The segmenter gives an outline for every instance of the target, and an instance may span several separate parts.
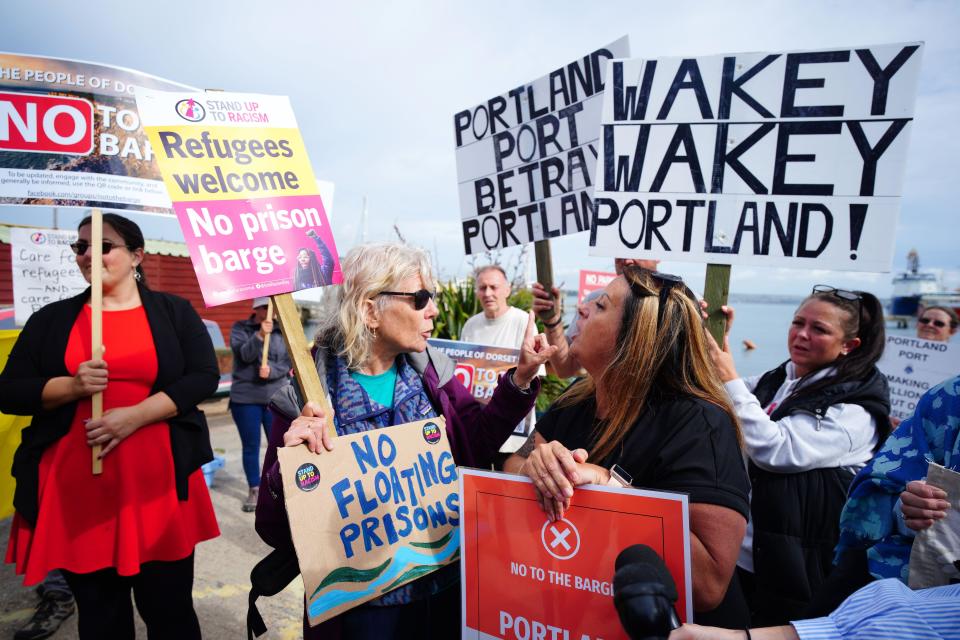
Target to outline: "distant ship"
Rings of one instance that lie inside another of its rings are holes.
[[[915,316],[922,300],[931,295],[938,295],[942,293],[938,275],[935,271],[920,271],[919,255],[914,248],[907,255],[907,270],[899,273],[893,278],[893,294],[890,311],[893,316]],[[928,301],[927,306],[932,305]]]

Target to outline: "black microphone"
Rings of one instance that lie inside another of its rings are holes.
[[[672,630],[680,627],[681,623],[674,606],[678,596],[676,585],[659,554],[647,545],[635,544],[621,551],[615,562],[615,574],[613,580],[614,603],[622,626],[632,640],[666,639]]]

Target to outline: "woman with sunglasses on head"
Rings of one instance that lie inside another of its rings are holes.
[[[724,383],[741,424],[751,480],[751,521],[738,562],[738,571],[756,625],[777,625],[800,617],[832,568],[833,550],[839,535],[839,517],[851,479],[868,462],[890,432],[888,384],[875,365],[885,348],[883,309],[875,295],[818,285],[796,310],[788,334],[789,360],[761,376],[742,378],[737,373],[726,336],[722,350],[711,340],[711,351],[717,372]],[[728,317],[727,332],[733,320],[733,308],[723,307]]]
[[[14,517],[6,556],[29,585],[40,580],[52,569],[61,569],[77,601],[80,638],[135,638],[131,590],[150,637],[190,639],[202,637],[192,598],[195,544],[220,534],[200,466],[213,458],[206,423],[196,405],[215,391],[219,372],[211,340],[200,318],[185,299],[148,289],[143,275],[144,237],[136,224],[121,215],[103,214],[103,265],[92,264],[90,217],[81,221],[73,247],[78,265],[88,283],[93,269],[102,269],[104,358],[92,359],[90,290],[42,308],[29,318],[0,377],[0,412],[33,416],[14,459],[13,474],[17,480]],[[103,418],[92,419],[91,395],[103,392]],[[93,476],[91,446],[101,445],[102,474]]]
[[[917,337],[922,339],[941,342],[948,342],[953,335],[957,333],[960,320],[956,311],[948,307],[938,306],[925,307],[917,320]]]
[[[517,367],[504,376],[487,405],[480,405],[454,375],[454,362],[427,344],[438,312],[433,299],[434,281],[426,252],[400,243],[358,245],[342,260],[343,282],[331,313],[322,321],[316,340],[315,363],[335,413],[333,421],[337,434],[351,434],[443,415],[454,460],[459,465],[489,467],[503,443],[534,405],[539,386],[537,370],[553,353],[542,335],[536,335],[532,313]],[[304,620],[304,638],[451,638],[459,636],[460,615],[459,566],[454,563],[312,628]],[[265,457],[256,520],[257,531],[271,547],[292,549],[276,449],[306,444],[315,453],[335,446],[325,427],[327,420],[321,408],[310,401],[304,405],[293,385],[276,394],[270,404],[274,414],[271,441]]]
[[[749,622],[725,602],[748,512],[748,482],[741,455],[736,417],[709,359],[698,302],[678,278],[628,265],[601,295],[579,309],[579,334],[569,349],[588,374],[565,392],[538,422],[535,432],[524,446],[506,461],[504,469],[530,476],[549,519],[559,519],[570,504],[576,502],[575,487],[586,484],[632,484],[639,487],[689,493],[694,608],[698,619],[722,625],[742,625]]]

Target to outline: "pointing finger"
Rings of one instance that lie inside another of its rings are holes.
[[[532,311],[528,311],[528,322],[525,331],[525,336],[524,340],[525,342],[531,338],[531,337],[535,336],[537,332],[536,328],[535,317]]]

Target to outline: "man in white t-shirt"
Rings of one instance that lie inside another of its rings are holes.
[[[518,348],[522,345],[528,320],[528,312],[508,305],[507,300],[512,291],[503,268],[495,264],[479,267],[475,273],[475,284],[476,294],[483,308],[483,312],[468,319],[461,332],[460,339],[467,342],[510,348]]]
[[[529,312],[507,305],[507,299],[512,291],[503,268],[495,263],[478,268],[475,272],[475,289],[484,311],[469,318],[461,331],[460,340],[472,343],[508,348],[519,349],[522,345],[529,318]],[[501,449],[501,453],[512,453],[525,441],[526,435],[515,434],[508,438]],[[527,434],[531,432],[535,423],[534,411],[525,419],[523,431]],[[546,375],[545,368],[541,366],[539,375]]]

